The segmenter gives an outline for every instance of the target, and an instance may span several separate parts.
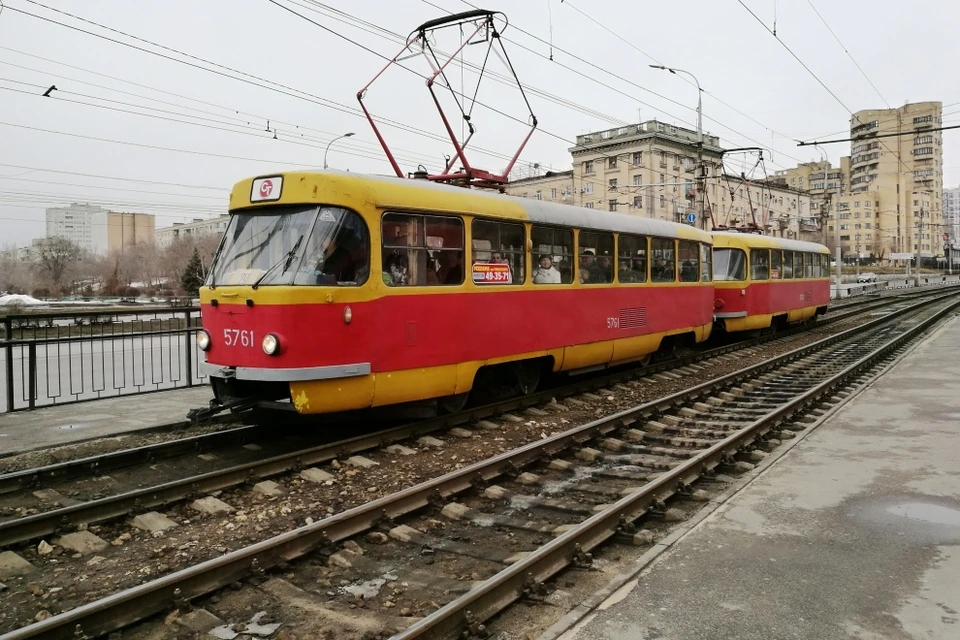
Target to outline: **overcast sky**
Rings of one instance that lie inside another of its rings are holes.
[[[355,137],[334,143],[329,156],[330,167],[361,172],[391,173],[370,127],[357,108],[356,94],[385,64],[373,51],[391,57],[400,49],[392,34],[407,34],[425,20],[472,8],[461,0],[326,0],[71,0],[0,0],[0,189],[0,245],[25,244],[44,233],[44,208],[77,201],[157,214],[157,227],[225,212],[230,186],[244,177],[290,168],[322,167],[325,144],[340,133],[355,132]],[[682,78],[647,67],[654,62],[694,72],[704,90],[704,128],[728,147],[764,145],[766,173],[821,157],[815,148],[797,148],[795,140],[847,136],[851,111],[936,99],[944,104],[944,125],[960,123],[960,86],[953,76],[959,50],[960,2],[932,0],[914,6],[891,0],[691,0],[681,5],[621,0],[489,0],[482,7],[506,11],[510,21],[504,44],[541,126],[521,156],[521,163],[564,169],[570,166],[569,148],[578,134],[654,118],[694,128],[697,90]],[[385,125],[382,130],[407,172],[422,164],[435,171],[450,147],[437,139],[445,133],[421,77],[396,68],[372,85],[365,102],[374,114],[406,125],[407,130]],[[517,90],[488,75],[481,84],[473,111],[475,166],[500,171],[523,137],[528,113]],[[960,184],[959,133],[944,132],[944,184]],[[478,75],[456,64],[448,75],[458,91],[472,94]],[[460,45],[460,31],[448,29],[438,35],[434,46],[447,52]],[[731,156],[728,169],[752,168],[757,156]],[[467,47],[466,62],[482,63],[486,45]],[[848,143],[827,146],[832,161],[850,153]],[[782,41],[819,77],[825,90],[782,45]],[[403,63],[423,74],[429,69],[421,57]],[[498,74],[509,74],[495,55],[487,67]],[[330,30],[308,22],[277,5],[287,6]],[[41,97],[50,85],[57,85],[51,97]]]

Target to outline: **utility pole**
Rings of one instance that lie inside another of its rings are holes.
[[[924,210],[922,200],[921,202],[919,214],[919,219],[917,225],[918,230],[917,235],[917,246],[915,254],[916,256],[915,260],[916,264],[914,279],[914,287],[920,287],[920,269],[922,253],[922,236]]]

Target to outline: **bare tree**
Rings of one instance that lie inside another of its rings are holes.
[[[57,237],[46,239],[36,245],[37,267],[40,272],[54,289],[61,290],[71,270],[76,268],[84,254],[83,249],[69,240]]]
[[[32,291],[35,281],[35,277],[33,271],[34,264],[30,261],[12,256],[4,256],[0,258],[0,290],[16,293],[27,293]]]

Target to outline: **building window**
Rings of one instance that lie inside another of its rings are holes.
[[[583,164],[583,168],[585,174],[594,173],[594,162],[592,161],[585,161]]]
[[[665,174],[661,173],[659,175],[660,179],[660,183],[663,184],[665,183]]]
[[[613,169],[617,168],[617,158],[616,156],[612,156],[607,160],[608,164],[608,166],[607,164],[608,169]]]
[[[665,196],[661,195],[659,198],[660,202],[660,206],[661,208],[665,206]]]
[[[928,122],[933,122],[933,115],[926,115],[924,116],[913,117],[913,123],[918,124]]]
[[[609,181],[609,189],[613,190],[617,189],[618,183],[618,179],[612,177]]]
[[[557,189],[555,188],[551,188],[550,192],[550,196],[551,200],[553,200],[557,199]]]
[[[616,212],[618,203],[617,199],[612,199],[608,201],[609,209],[609,211],[614,212]]]
[[[642,175],[637,175],[633,176],[633,185],[638,187],[643,185],[642,184]]]
[[[634,152],[632,156],[633,161],[633,165],[638,166],[642,165],[642,152]]]
[[[593,193],[593,186],[594,186],[592,182],[586,182],[584,185],[584,193],[589,195]]]
[[[538,190],[539,191],[536,191],[534,198],[538,200],[542,200],[542,192]]]
[[[642,209],[643,205],[643,197],[638,195],[639,196],[634,196],[633,203],[634,208]]]

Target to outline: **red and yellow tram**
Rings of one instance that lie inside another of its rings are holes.
[[[714,254],[715,317],[718,328],[730,333],[782,328],[786,325],[806,321],[826,313],[830,297],[829,267],[830,263],[829,248],[819,244],[747,233],[713,232]]]
[[[712,236],[690,226],[413,180],[330,172],[302,172],[247,179],[237,184],[231,193],[229,225],[201,295],[203,331],[198,337],[218,400],[255,399],[289,402],[299,413],[324,413],[436,399],[447,409],[455,410],[473,389],[507,381],[519,392],[532,392],[543,377],[552,372],[580,372],[644,359],[683,342],[696,343],[708,339],[713,325]]]

